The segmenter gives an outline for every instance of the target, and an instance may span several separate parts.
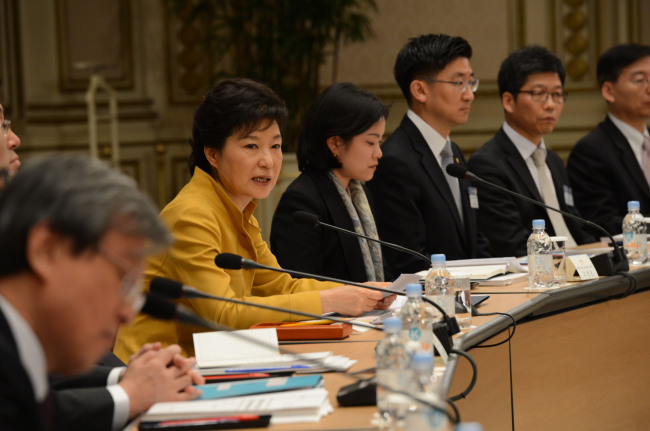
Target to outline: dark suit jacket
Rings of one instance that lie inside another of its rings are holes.
[[[460,180],[464,222],[460,217],[451,191],[441,168],[422,135],[412,121],[405,115],[400,125],[382,146],[383,155],[373,179],[368,185],[375,201],[375,216],[380,238],[419,252],[427,256],[436,253],[445,253],[448,260],[489,256],[487,240],[477,234],[475,211],[470,208],[466,180]],[[419,271],[429,267],[426,262],[408,254],[385,248],[384,253],[394,275]],[[454,156],[461,166],[465,165],[464,157],[458,146],[452,143]]]
[[[105,386],[111,367],[99,366],[87,374],[73,378],[50,376],[51,392],[55,423],[50,428],[45,427],[41,406],[37,404],[31,383],[20,361],[14,339],[4,315],[0,311],[0,429],[5,430],[94,430],[111,431],[113,416],[113,400]]]
[[[575,204],[582,214],[588,219],[600,225],[613,234],[622,233],[622,221],[627,211],[627,202],[631,200],[639,200],[641,214],[650,215],[650,189],[642,170],[627,140],[608,117],[588,134],[577,142],[572,151],[568,160],[568,174],[574,193]]]
[[[14,337],[2,312],[0,310],[0,428],[5,431],[46,430],[43,414],[41,407],[36,401],[34,391],[26,371],[21,363]]]
[[[50,375],[50,384],[59,412],[66,417],[68,430],[88,431],[110,431],[112,427],[114,404],[112,397],[106,388],[107,376],[114,367],[98,365],[88,373],[73,377],[65,377]]]
[[[478,221],[479,228],[489,239],[492,252],[495,256],[519,256],[526,255],[526,241],[532,231],[532,219],[546,219],[546,232],[551,236],[555,234],[546,210],[540,207],[508,195],[491,187],[477,184],[479,200]],[[469,170],[481,178],[533,199],[543,202],[532,176],[524,160],[515,146],[501,128],[493,138],[476,151],[468,161]],[[560,209],[578,216],[578,212],[574,207],[566,205],[563,187],[569,183],[564,163],[558,155],[548,149],[546,163],[551,173]],[[573,237],[578,244],[594,241],[592,237],[584,232],[581,224],[567,217],[563,217]]]
[[[363,283],[367,278],[359,241],[356,237],[322,227],[313,229],[295,224],[292,218],[295,211],[306,211],[317,215],[322,222],[353,231],[354,229],[350,216],[335,186],[326,173],[312,169],[308,169],[292,182],[282,196],[277,206],[273,217],[270,237],[271,249],[282,268],[295,270]],[[366,194],[372,209],[372,201],[370,195]]]

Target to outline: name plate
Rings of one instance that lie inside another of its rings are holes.
[[[567,281],[581,281],[597,279],[599,278],[598,274],[590,258],[585,253],[580,255],[566,256],[566,263]]]

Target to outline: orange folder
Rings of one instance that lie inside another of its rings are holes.
[[[278,341],[297,340],[315,340],[338,339],[342,339],[348,336],[352,333],[353,329],[351,324],[338,323],[309,325],[288,325],[286,323],[262,323],[251,326],[250,329],[261,328],[276,328]]]

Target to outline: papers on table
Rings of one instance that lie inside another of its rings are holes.
[[[509,273],[502,275],[496,276],[486,280],[482,280],[478,283],[482,286],[505,286],[521,281],[527,280],[529,274],[525,273]],[[472,295],[472,299],[475,297]]]
[[[508,272],[508,264],[495,264],[493,265],[481,265],[473,266],[451,267],[447,268],[451,275],[458,278],[464,277],[469,278],[472,280],[486,280],[498,275],[502,275]]]
[[[275,328],[266,328],[249,330],[194,333],[193,337],[198,371],[202,374],[216,374],[293,371],[297,373],[308,373],[329,371],[333,370],[344,371],[351,367],[356,361],[343,356],[335,356],[328,352],[318,352],[296,355],[279,353],[279,347]]]
[[[507,265],[506,272],[527,272],[527,269],[523,267],[516,257],[498,257],[496,258],[468,259],[460,260],[453,260],[447,261],[446,265],[448,269],[454,267],[473,266],[496,265],[504,264]]]
[[[300,422],[317,422],[323,416],[332,412],[333,410],[328,398],[328,392],[323,388],[313,388],[268,394],[254,395],[213,400],[199,400],[180,402],[164,402],[155,404],[141,417],[142,421],[157,421],[181,419],[190,419],[245,414],[272,414],[271,423],[276,424]]]
[[[418,283],[421,278],[419,274],[401,274],[395,281],[385,288],[395,292],[404,292],[407,284]],[[390,295],[390,293],[383,292],[383,296],[385,297]]]
[[[154,404],[140,419],[144,422],[150,422],[246,415],[271,415],[271,424],[302,422],[316,422],[333,410],[328,398],[328,393],[323,387],[323,380],[320,374],[304,376],[287,376],[250,380],[241,380],[199,386],[204,395],[198,400],[179,402],[167,402]],[[210,332],[194,334],[194,343],[199,373],[205,374],[237,375],[246,373],[295,371],[312,373],[316,371],[346,370],[357,361],[341,356],[335,356],[330,352],[321,352],[290,355],[280,353],[275,328],[225,332]]]

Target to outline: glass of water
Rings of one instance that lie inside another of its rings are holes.
[[[471,321],[472,316],[471,311],[470,277],[455,277],[454,280],[455,297],[456,305],[456,318],[461,328],[466,329],[472,328]]]

